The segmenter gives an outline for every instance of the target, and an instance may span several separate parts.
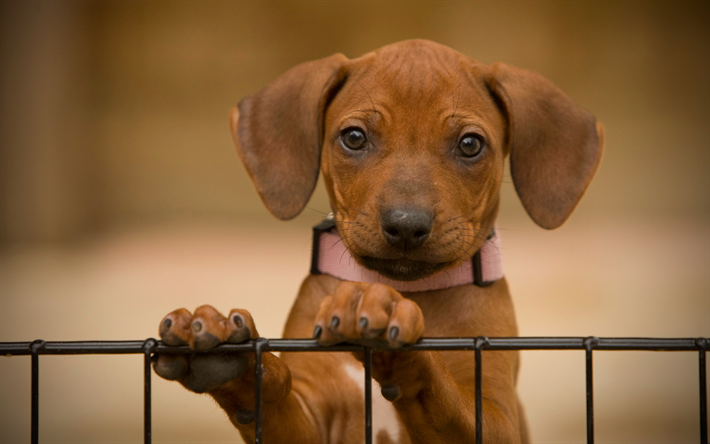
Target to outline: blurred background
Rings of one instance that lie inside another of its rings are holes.
[[[500,61],[542,73],[605,124],[607,145],[599,173],[575,214],[561,229],[550,232],[537,228],[525,215],[507,175],[500,219],[506,273],[514,296],[521,335],[710,337],[710,10],[708,2],[533,2],[141,2],[2,1],[0,9],[0,341],[65,340],[135,340],[157,335],[158,321],[172,309],[209,303],[224,311],[236,306],[251,310],[263,337],[277,337],[310,262],[310,227],[330,210],[321,184],[303,215],[288,223],[275,221],[262,206],[233,148],[226,120],[230,108],[295,64],[341,52],[352,58],[398,40],[423,37],[444,44],[484,63]],[[699,440],[697,353],[597,352],[594,358],[596,434],[598,443],[693,443]],[[41,357],[41,442],[142,442],[142,356]],[[535,443],[580,443],[585,441],[584,354],[572,352],[523,352],[519,388]],[[175,384],[153,377],[153,442],[240,442],[238,434],[210,398],[191,394]],[[30,442],[30,358],[0,358],[0,443]]]

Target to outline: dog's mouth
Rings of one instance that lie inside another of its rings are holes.
[[[445,268],[449,263],[447,262],[435,263],[413,260],[404,258],[398,259],[384,259],[368,256],[361,256],[359,259],[366,268],[373,270],[388,278],[400,281],[413,281],[427,277]]]

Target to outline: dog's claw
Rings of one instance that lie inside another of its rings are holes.
[[[161,339],[166,345],[175,346],[185,345],[188,343],[190,335],[190,326],[192,315],[187,309],[179,309],[170,313],[160,322],[159,333]]]
[[[366,329],[368,325],[368,319],[365,317],[361,317],[359,323],[360,328],[362,329]]]

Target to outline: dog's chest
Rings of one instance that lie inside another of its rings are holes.
[[[376,444],[395,443],[400,443],[400,434],[402,427],[400,420],[393,405],[382,396],[380,384],[373,379],[371,387],[372,391],[372,424],[373,436]],[[344,370],[347,375],[359,389],[360,393],[364,393],[364,369],[360,363],[345,363]]]

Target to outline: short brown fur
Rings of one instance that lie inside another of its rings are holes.
[[[302,211],[322,170],[338,229],[354,259],[386,276],[412,281],[460,264],[481,248],[497,217],[505,157],[510,155],[513,181],[525,208],[536,224],[549,229],[559,227],[575,208],[597,169],[603,149],[603,127],[542,76],[502,64],[482,65],[442,45],[420,40],[392,44],[353,60],[337,55],[294,67],[254,96],[245,98],[230,116],[234,143],[266,207],[278,218],[290,219]],[[469,284],[436,291],[400,293],[382,284],[344,282],[327,275],[309,275],[303,283],[284,330],[285,338],[310,338],[315,328],[320,344],[372,341],[394,349],[426,337],[517,336],[517,329],[511,298],[504,278],[485,288]],[[361,366],[358,353],[284,353],[280,358],[264,353],[264,443],[364,443],[362,392],[344,370],[349,366]],[[467,352],[382,352],[373,354],[373,377],[380,385],[393,384],[400,390],[393,403],[400,433],[395,437],[382,430],[374,432],[378,444],[475,442],[474,361]],[[178,380],[190,390],[210,393],[249,443],[254,441],[253,355],[209,367],[207,376],[197,378],[200,362],[191,357],[160,356],[155,364],[156,372],[165,378]],[[530,442],[516,390],[519,355],[515,352],[488,352],[483,370],[483,430],[485,443]],[[246,310],[234,310],[225,318],[207,305],[192,314],[180,308],[161,321],[161,337],[172,345],[187,344],[196,349],[259,337],[254,323]],[[418,248],[399,248],[383,236],[383,214],[391,208],[416,208],[430,215],[432,223],[428,239]],[[461,155],[456,146],[465,134],[476,134],[486,141],[482,152],[473,159]],[[347,149],[342,135],[354,127],[363,131],[367,138],[366,149]]]

